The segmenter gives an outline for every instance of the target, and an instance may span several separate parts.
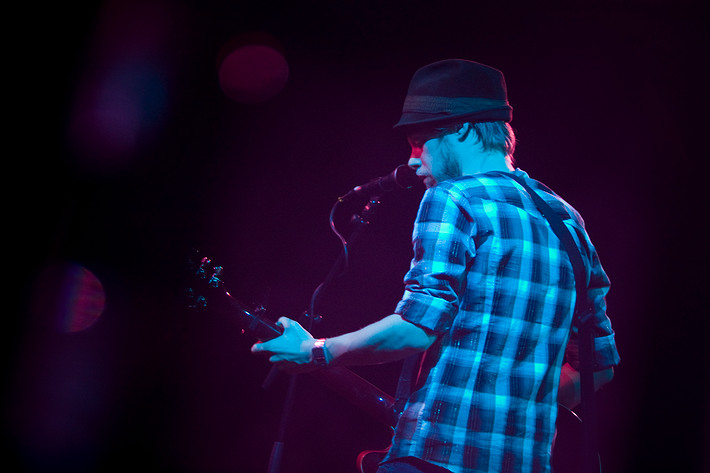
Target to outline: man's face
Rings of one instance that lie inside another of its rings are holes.
[[[446,134],[439,129],[428,132],[418,132],[408,135],[408,141],[411,147],[411,152],[408,165],[416,170],[416,174],[421,178],[428,189],[445,180],[461,176],[461,170],[456,152],[458,141],[453,134]]]

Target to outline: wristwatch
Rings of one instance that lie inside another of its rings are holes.
[[[315,366],[320,367],[325,367],[327,364],[327,360],[325,350],[325,345],[326,339],[322,338],[316,340],[314,345],[312,349],[312,362]]]

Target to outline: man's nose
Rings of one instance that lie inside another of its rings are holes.
[[[421,152],[418,152],[414,150],[413,149],[408,160],[408,166],[414,168],[415,170],[419,168],[421,165]]]

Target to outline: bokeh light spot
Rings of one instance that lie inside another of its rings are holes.
[[[134,164],[141,154],[163,130],[170,112],[171,93],[176,83],[175,66],[178,60],[170,52],[177,47],[180,28],[180,10],[163,1],[125,0],[107,0],[101,7],[82,68],[76,84],[67,123],[67,137],[78,166],[93,172],[116,172]]]
[[[37,278],[32,302],[32,312],[42,322],[59,332],[68,333],[83,331],[95,324],[105,309],[106,298],[103,286],[97,277],[89,270],[78,264],[70,262],[48,264],[41,272]]]
[[[251,104],[263,102],[270,99],[282,90],[288,80],[289,68],[284,56],[277,50],[269,45],[257,44],[248,44],[237,47],[224,56],[220,64],[218,73],[220,86],[224,94],[229,98],[237,102]]]

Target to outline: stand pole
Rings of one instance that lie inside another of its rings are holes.
[[[290,376],[289,383],[285,399],[277,437],[272,447],[267,473],[279,473],[285,445],[285,439],[291,415],[295,401],[295,392],[299,376],[295,374]],[[321,320],[315,316],[315,304],[319,295],[338,277],[342,276],[347,269],[347,243],[343,240],[344,246],[342,251],[323,282],[315,290],[311,299],[310,311],[303,314],[302,323],[308,332],[312,333],[314,322]],[[353,243],[360,235],[369,223],[369,219],[374,215],[376,207],[379,203],[379,196],[373,196],[364,207],[360,215],[354,215],[353,220],[355,227],[350,236],[349,244]],[[275,378],[278,368],[272,367],[262,387],[267,389]],[[331,219],[336,207],[342,201],[338,200],[334,205]]]

